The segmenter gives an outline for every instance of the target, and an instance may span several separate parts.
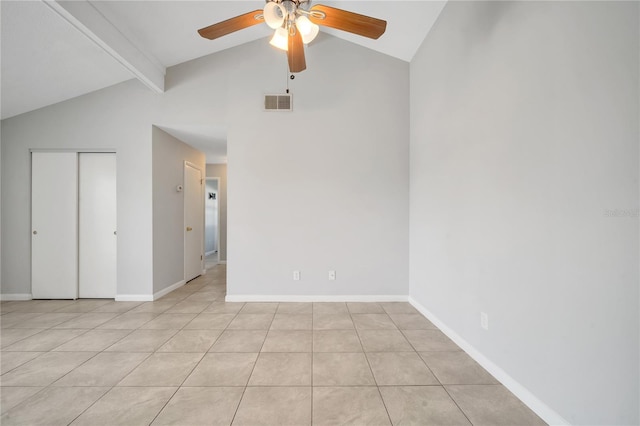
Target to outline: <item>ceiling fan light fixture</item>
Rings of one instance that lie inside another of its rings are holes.
[[[304,44],[308,44],[315,39],[319,32],[319,26],[311,22],[305,17],[304,18],[310,23],[309,28],[306,32],[301,29],[300,26],[297,26],[298,30],[299,30]],[[295,24],[297,24],[300,19],[299,17]],[[303,26],[304,28],[304,23]]]
[[[288,36],[289,36],[288,32],[285,28],[279,27],[281,28],[277,28],[270,42],[271,45],[279,49],[286,51],[288,50]]]
[[[317,35],[319,31],[319,26],[311,22],[306,16],[302,15],[296,19],[296,26],[302,37],[304,45],[310,43]]]
[[[267,25],[273,29],[277,29],[283,25],[285,18],[286,12],[284,8],[281,4],[271,1],[269,1],[265,6],[263,10],[263,16],[265,21]]]

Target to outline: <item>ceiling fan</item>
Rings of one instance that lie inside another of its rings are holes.
[[[302,71],[306,69],[304,46],[313,40],[318,34],[320,25],[348,32],[373,39],[378,39],[386,30],[386,21],[355,13],[323,5],[316,5],[310,7],[311,0],[267,0],[264,9],[250,12],[197,30],[202,37],[212,40],[245,28],[264,22],[276,32],[269,43],[287,52],[289,69],[293,73]]]

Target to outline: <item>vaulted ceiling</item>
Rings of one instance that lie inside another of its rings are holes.
[[[67,1],[49,0],[21,1],[1,0],[0,4],[1,20],[1,119],[7,118],[65,100],[136,77],[153,91],[164,91],[164,75],[167,67],[268,36],[271,32],[266,25],[257,25],[213,41],[200,38],[196,29],[263,7],[265,1],[151,1],[147,0],[105,1]],[[445,1],[324,1],[320,3],[387,20],[387,32],[377,41],[322,27],[322,31],[405,61],[410,61],[443,8]],[[313,42],[307,48],[307,55],[313,55]],[[265,49],[272,48],[265,41]]]

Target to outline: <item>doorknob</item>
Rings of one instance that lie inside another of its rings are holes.
[[[33,235],[37,235],[37,231],[35,229],[33,232]]]
[[[192,231],[192,227],[187,227],[186,230],[189,231],[187,232]]]

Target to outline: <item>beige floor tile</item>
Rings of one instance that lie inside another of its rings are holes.
[[[23,302],[20,306],[16,311],[27,312],[37,312],[50,313],[62,308],[68,307],[74,305],[76,302],[72,300],[33,300],[31,301]]]
[[[142,326],[152,320],[160,314],[154,313],[132,313],[128,312],[120,315],[116,317],[111,320],[106,322],[98,327],[98,329],[136,329]]]
[[[261,350],[263,352],[312,352],[312,332],[304,330],[271,330],[268,333]]]
[[[0,422],[3,426],[20,425],[44,425],[48,426],[67,425],[106,392],[109,388],[79,387],[50,387],[36,394],[2,415]]]
[[[158,352],[192,352],[203,353],[208,351],[222,332],[222,330],[181,330],[166,343],[158,349]]]
[[[364,353],[313,353],[313,386],[358,386],[375,385],[375,381]]]
[[[15,326],[17,328],[50,328],[52,327],[70,320],[80,315],[79,313],[45,313],[29,320],[25,321],[20,324]]]
[[[313,387],[313,424],[318,426],[351,425],[391,425],[388,415],[377,387]]]
[[[94,309],[92,312],[107,312],[124,313],[131,310],[139,305],[143,302],[131,302],[115,301],[111,301],[104,304]]]
[[[402,333],[397,330],[360,330],[358,333],[362,342],[363,347],[366,352],[393,352],[414,351],[413,347],[412,347]]]
[[[43,313],[32,313],[16,312],[12,312],[2,315],[2,319],[1,324],[2,329],[11,328],[25,328],[20,326],[25,322],[35,319],[39,316],[43,315]]]
[[[253,369],[258,354],[254,353],[208,353],[198,365],[184,383],[184,386],[246,386],[250,375]]]
[[[144,329],[181,329],[192,320],[196,317],[196,314],[184,314],[162,313],[150,321],[146,323],[139,328]]]
[[[311,305],[313,305],[313,314],[349,314],[346,303],[342,302],[315,302]]]
[[[0,355],[0,374],[4,374],[13,369],[41,355],[46,352],[2,352]]]
[[[271,325],[270,330],[312,330],[312,314],[276,314]]]
[[[347,313],[330,314],[322,313],[318,314],[314,312],[313,317],[313,329],[316,330],[331,330],[329,329],[337,330],[341,329],[342,330],[354,329],[354,325],[350,315]]]
[[[480,425],[521,425],[545,425],[543,421],[502,385],[449,385],[444,386],[453,399],[473,424]]]
[[[204,354],[194,353],[154,353],[146,359],[122,380],[118,384],[118,386],[152,386],[156,387],[171,386],[180,386],[187,377],[202,358]]]
[[[198,314],[202,312],[206,308],[209,306],[210,302],[188,301],[182,300],[165,312],[168,313],[193,313]]]
[[[240,312],[240,314],[275,314],[278,307],[278,303],[270,303],[246,303]]]
[[[107,299],[83,299],[81,300],[77,300],[72,304],[68,306],[57,309],[56,312],[84,313],[90,312],[111,302]]]
[[[368,359],[376,381],[378,386],[391,385],[438,385],[439,383],[435,376],[431,372],[417,353],[413,352],[375,352],[366,354]]]
[[[153,422],[154,426],[161,426],[173,425],[177,426],[192,425],[230,425],[244,391],[243,387],[181,387],[172,398]]]
[[[398,328],[402,330],[409,330],[432,329],[438,329],[430,321],[420,314],[389,314],[389,315]]]
[[[208,302],[210,303],[216,301],[223,300],[225,297],[216,292],[201,291],[197,291],[184,299],[186,301]]]
[[[30,329],[8,328],[4,328],[0,330],[0,347],[4,348],[9,346],[14,343],[36,334],[43,332],[43,329]]]
[[[456,351],[454,352],[421,352],[420,355],[431,370],[442,384],[465,384],[469,385],[488,384],[499,384],[497,380],[463,351]]]
[[[394,425],[458,425],[470,425],[469,421],[441,386],[423,386],[389,387],[379,387],[388,412]]]
[[[267,330],[225,330],[220,336],[208,352],[244,352],[255,353],[260,352],[267,334]]]
[[[234,318],[236,314],[222,314],[206,313],[202,313],[198,315],[190,322],[183,328],[187,329],[191,329],[210,330],[217,329],[221,330],[225,329]]]
[[[9,410],[37,393],[44,388],[42,387],[2,387],[0,390],[0,414],[4,414]]]
[[[274,316],[274,314],[244,314],[240,313],[235,317],[229,325],[227,329],[243,329],[264,330],[268,330],[270,326]]]
[[[311,387],[248,387],[244,394],[233,422],[233,426],[288,425],[311,425]]]
[[[74,421],[71,425],[78,426],[82,425],[91,426],[96,426],[100,425],[109,426],[147,425],[152,421],[177,390],[173,387],[143,387],[139,388],[113,388]]]
[[[106,351],[125,352],[154,352],[165,343],[174,335],[177,333],[177,330],[135,330],[116,343],[104,350]]]
[[[59,346],[76,337],[86,332],[86,329],[48,329],[19,341],[3,349],[3,351],[48,351]]]
[[[129,312],[136,313],[163,313],[175,305],[178,302],[169,300],[167,301],[161,301],[145,302],[134,308]]]
[[[55,351],[84,351],[99,352],[119,341],[131,332],[130,330],[90,330],[85,333],[53,349]]]
[[[458,346],[439,330],[404,330],[403,333],[407,339],[415,349],[415,350],[420,352],[435,351],[457,351],[461,350]]]
[[[249,386],[311,386],[311,376],[312,358],[311,353],[266,353],[262,352],[258,357],[254,368],[248,383]]]
[[[231,314],[231,313],[236,314],[244,307],[244,303],[226,302],[212,302],[202,313],[215,313],[222,314],[226,313]]]
[[[2,386],[47,386],[66,374],[95,355],[95,353],[89,352],[48,352],[18,367],[3,375],[0,380]]]
[[[352,318],[355,325],[357,329],[361,330],[370,329],[397,329],[396,325],[393,322],[390,317],[386,314],[352,314]]]
[[[313,307],[312,303],[306,302],[280,302],[276,314],[313,314]]]
[[[61,329],[92,329],[101,325],[119,315],[118,313],[96,313],[91,312],[87,313],[81,314],[70,320],[59,324],[52,328]]]
[[[102,352],[76,368],[54,383],[53,386],[114,386],[142,362],[152,354],[145,353],[132,353]]]
[[[313,335],[313,352],[362,352],[363,350],[358,336],[355,330],[314,330]]]
[[[351,314],[384,314],[385,312],[379,303],[371,302],[347,302],[347,308]]]
[[[419,313],[412,305],[407,302],[381,302],[380,304],[384,310],[388,314],[407,314],[411,313],[415,314]]]

